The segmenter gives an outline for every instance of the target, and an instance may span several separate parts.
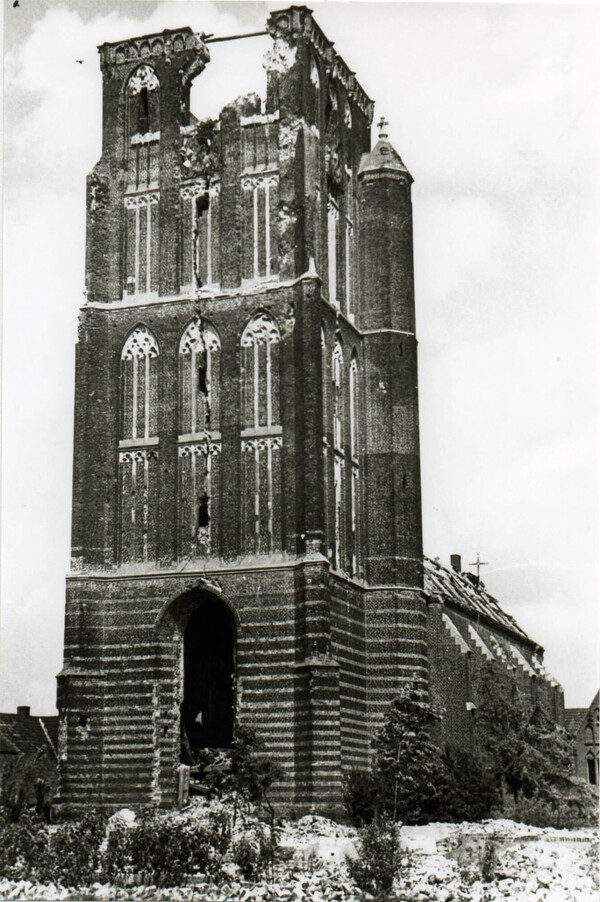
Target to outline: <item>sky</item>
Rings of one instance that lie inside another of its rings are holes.
[[[598,346],[598,266],[600,190],[599,62],[600,7],[572,4],[312,2],[318,23],[376,103],[375,116],[389,119],[389,137],[413,175],[415,270],[419,362],[424,552],[448,565],[450,553],[461,553],[464,569],[480,553],[485,586],[545,650],[546,666],[564,687],[566,706],[588,707],[598,685],[599,411]],[[65,577],[69,567],[74,361],[78,311],[84,300],[85,177],[100,155],[101,82],[97,44],[180,25],[218,35],[260,30],[270,12],[285,3],[116,0],[24,0],[4,7],[2,506],[0,658],[0,711],[26,704],[37,714],[54,713],[55,677],[62,665]],[[201,119],[242,93],[265,91],[261,57],[271,42],[265,37],[211,45],[212,62],[193,85],[192,110]]]

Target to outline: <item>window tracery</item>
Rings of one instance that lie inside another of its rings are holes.
[[[125,95],[126,103],[126,126],[129,139],[127,149],[127,166],[126,183],[128,192],[147,190],[158,187],[160,123],[159,80],[155,70],[147,64],[141,64],[132,74],[127,83]]]
[[[244,543],[247,550],[255,553],[275,551],[281,546],[281,447],[279,356],[281,336],[277,325],[267,313],[259,312],[248,323],[241,337],[241,374],[243,429],[241,439],[243,467],[243,505]]]
[[[179,350],[180,359],[181,415],[180,434],[193,434],[207,430],[218,430],[220,426],[220,340],[214,328],[199,318],[189,323],[181,338]]]
[[[330,529],[331,518],[330,513],[330,486],[331,482],[330,471],[330,446],[328,438],[330,415],[328,380],[329,361],[325,331],[322,325],[321,330],[321,374],[322,396],[322,428],[324,488],[324,532],[327,554],[330,555],[331,542]]]
[[[180,193],[183,220],[187,237],[183,247],[183,275],[185,284],[195,288],[200,288],[219,284],[219,227],[220,183],[217,179],[199,178],[192,183],[181,186]]]
[[[359,511],[360,499],[359,492],[360,484],[359,455],[358,438],[359,434],[358,423],[358,362],[354,353],[351,360],[349,378],[350,434],[351,482],[351,529],[352,535],[351,552],[352,576],[358,572],[359,551]]]
[[[179,346],[180,376],[180,443],[178,447],[180,496],[180,550],[181,554],[208,553],[211,547],[211,537],[214,533],[214,515],[216,508],[213,502],[216,497],[219,471],[217,455],[221,452],[220,428],[220,361],[221,343],[216,330],[204,320],[197,318],[188,324],[181,338]]]
[[[332,356],[333,429],[334,463],[334,566],[342,569],[344,557],[344,471],[345,467],[343,431],[343,352],[340,340],[336,339]]]
[[[346,128],[351,129],[352,125],[352,116],[350,106],[346,97],[344,97],[343,108],[343,117]]]
[[[159,191],[154,191],[138,194],[126,195],[124,201],[127,232],[126,266],[127,272],[127,292],[132,294],[147,293],[157,289],[156,268],[153,264],[156,259],[158,250],[158,217]]]
[[[141,64],[131,75],[127,84],[127,94],[129,133],[130,139],[135,135],[145,134],[158,130],[158,100],[159,80],[155,70],[147,64]]]
[[[125,562],[130,561],[149,561],[155,556],[155,530],[156,526],[155,507],[156,503],[155,486],[158,451],[147,448],[120,450],[119,455],[121,482],[121,560]]]
[[[313,86],[317,91],[320,87],[320,78],[317,64],[314,58],[315,57],[311,57],[310,68],[310,79]]]
[[[333,405],[333,432],[334,448],[343,454],[343,425],[342,421],[343,411],[343,395],[342,391],[343,383],[343,352],[340,340],[335,341],[332,357],[332,383]]]
[[[242,359],[243,423],[246,428],[278,425],[279,421],[279,355],[280,333],[276,324],[268,314],[261,312],[254,316],[246,326],[241,338]]]
[[[328,236],[328,283],[329,301],[333,306],[338,307],[337,292],[337,257],[338,235],[339,212],[338,205],[331,194],[328,199],[327,210]]]
[[[145,326],[137,326],[130,334],[123,347],[121,357],[123,393],[123,422],[122,435],[124,439],[145,440],[156,434],[157,392],[157,378],[156,367],[152,363],[159,355],[158,345],[154,336]]]
[[[255,279],[272,279],[274,261],[272,236],[275,226],[274,216],[277,210],[277,191],[279,182],[278,173],[274,172],[257,172],[242,176],[242,187],[244,194],[244,207],[248,240],[248,246],[252,252],[245,259],[245,278]]]
[[[159,81],[155,70],[150,66],[146,64],[141,64],[134,72],[131,76],[128,83],[128,90],[131,96],[138,94],[145,89],[149,91],[156,90],[159,86]]]
[[[208,554],[211,550],[211,545],[215,532],[217,506],[213,502],[218,497],[220,489],[219,481],[220,473],[219,465],[221,448],[221,442],[212,440],[207,437],[202,440],[180,444],[178,449],[180,493],[180,555]]]

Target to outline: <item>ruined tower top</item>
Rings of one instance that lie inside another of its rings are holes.
[[[104,43],[99,48],[101,67],[104,73],[112,74],[113,67],[135,63],[142,63],[152,57],[154,62],[162,60],[165,66],[178,64],[182,54],[196,58],[200,66],[193,71],[186,71],[185,76],[191,79],[202,70],[211,57],[201,36],[194,33],[189,26],[177,29],[166,29],[159,33],[150,34],[121,41]]]
[[[215,119],[197,120],[191,108],[191,85],[210,60],[207,43],[224,38],[196,34],[189,26],[102,44],[99,49],[103,81],[102,154],[88,181],[87,291],[89,303],[126,303],[196,295],[296,278],[308,271],[312,258],[336,310],[344,298],[346,313],[351,314],[351,296],[355,288],[349,254],[350,238],[335,236],[354,229],[355,182],[362,156],[369,151],[373,105],[354,75],[315,22],[308,8],[294,6],[271,14],[265,27],[273,42],[265,56],[266,83],[263,98],[253,93],[231,100]],[[297,191],[301,172],[305,181],[303,192]],[[347,264],[336,258],[348,255]]]
[[[293,6],[273,12],[267,22],[267,28],[276,43],[281,40],[294,48],[301,44],[316,53],[324,67],[327,77],[338,80],[367,119],[370,126],[373,115],[373,104],[346,63],[334,48],[334,43],[325,36],[313,17],[312,10],[305,6]]]

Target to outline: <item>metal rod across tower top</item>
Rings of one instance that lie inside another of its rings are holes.
[[[250,33],[234,35],[219,37],[215,37],[211,35],[207,36],[202,36],[203,43],[208,44],[208,43],[221,42],[266,35],[270,32],[263,30]]]

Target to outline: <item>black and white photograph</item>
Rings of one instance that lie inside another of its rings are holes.
[[[599,783],[600,297],[600,8],[594,4],[318,0],[309,6],[250,0],[5,0],[3,8],[3,109],[0,712],[0,900],[136,900],[186,902],[591,902],[600,895]]]

